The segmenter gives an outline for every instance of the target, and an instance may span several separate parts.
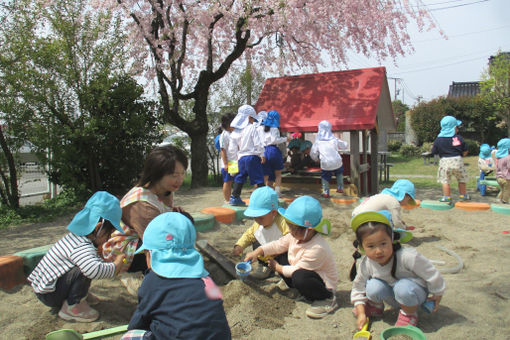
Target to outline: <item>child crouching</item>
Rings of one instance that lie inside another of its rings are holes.
[[[99,312],[89,306],[90,296],[86,299],[92,279],[110,278],[117,274],[121,267],[124,255],[117,257],[113,263],[108,263],[98,256],[97,247],[107,241],[115,228],[122,232],[120,225],[121,211],[119,200],[107,192],[101,191],[95,193],[87,202],[84,209],[76,214],[67,229],[70,231],[49,250],[29,276],[28,279],[38,299],[47,306],[60,309],[57,315],[64,320],[82,322],[93,322],[99,317]]]
[[[428,259],[409,246],[402,249],[398,239],[406,237],[407,232],[403,230],[397,233],[392,230],[391,215],[388,210],[362,212],[351,219],[351,228],[356,234],[355,246],[365,253],[356,271],[356,263],[353,264],[350,277],[354,281],[351,293],[351,302],[355,305],[354,313],[357,318],[357,325],[360,330],[369,317],[381,317],[384,310],[384,301],[396,308],[400,308],[398,319],[394,326],[417,325],[418,319],[417,311],[419,306],[427,300],[431,300],[435,302],[434,312],[438,310],[439,303],[445,290],[445,283],[441,275]],[[359,258],[360,254],[356,251],[353,255],[355,259]],[[429,294],[433,295],[427,298]]]
[[[302,196],[292,202],[286,210],[281,208],[277,211],[284,217],[289,228],[289,233],[278,240],[266,244],[247,254],[244,260],[253,262],[260,256],[267,256],[276,255],[288,252],[288,263],[279,263],[271,258],[268,263],[269,267],[279,273],[287,285],[292,288],[296,288],[306,299],[312,301],[311,305],[306,311],[306,315],[311,318],[322,318],[336,309],[337,305],[335,293],[338,281],[338,275],[333,254],[327,242],[318,232],[328,234],[330,230],[329,220],[322,220],[322,209],[320,203],[315,199],[309,196]]]
[[[194,248],[196,237],[196,231],[190,219],[178,212],[168,212],[158,216],[150,222],[144,234],[143,245],[138,249],[137,253],[145,251],[148,266],[150,270],[146,275],[138,292],[138,306],[129,323],[128,327],[129,331],[121,339],[227,339],[231,339],[230,329],[224,312],[221,292],[205,270],[202,255]]]

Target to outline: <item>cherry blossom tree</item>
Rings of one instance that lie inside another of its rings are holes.
[[[298,73],[317,71],[319,66],[327,64],[346,65],[347,51],[353,51],[371,57],[382,59],[402,55],[413,50],[406,29],[412,21],[421,29],[432,27],[433,23],[420,1],[395,0],[152,0],[114,0],[130,17],[136,30],[132,37],[135,48],[134,55],[141,64],[150,59],[147,76],[156,78],[160,98],[167,121],[186,132],[191,137],[192,165],[192,186],[196,187],[207,184],[206,141],[208,122],[206,110],[212,84],[223,78],[236,60],[248,53],[253,66],[267,72],[284,71]],[[192,101],[194,116],[187,120],[179,113],[182,101]],[[99,1],[98,8],[104,8],[104,1]]]

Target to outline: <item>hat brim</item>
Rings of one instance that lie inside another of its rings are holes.
[[[172,249],[166,249],[162,250],[151,250],[151,269],[160,276],[167,278],[202,278],[207,276],[210,274],[205,270],[202,257],[198,251],[194,249],[190,249],[183,251],[179,249],[175,251]]]
[[[351,219],[351,227],[354,232],[356,232],[359,227],[360,226],[368,222],[379,222],[387,225],[391,228],[392,225],[390,220],[387,217],[380,213],[375,211],[367,211],[369,212],[364,212],[359,214],[355,216]]]
[[[410,232],[406,230],[399,228],[393,229],[400,234],[399,242],[402,243],[406,243],[410,241],[413,237],[413,234]]]
[[[256,208],[252,208],[248,207],[244,212],[244,215],[250,217],[260,217],[265,215],[271,212],[271,210],[265,209]]]
[[[125,233],[118,223],[107,218],[103,216],[98,212],[94,209],[88,208],[84,208],[75,215],[70,223],[67,228],[71,232],[77,235],[81,236],[85,236],[91,234],[94,230],[98,223],[101,218],[105,218],[107,220],[120,232],[123,234]]]

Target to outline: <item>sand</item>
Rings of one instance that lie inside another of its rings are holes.
[[[430,259],[444,261],[445,265],[436,265],[441,270],[447,270],[457,265],[456,259],[436,246],[442,246],[456,253],[462,258],[464,265],[460,272],[443,274],[447,284],[447,290],[437,313],[427,314],[421,310],[418,324],[429,340],[460,339],[510,339],[509,315],[510,311],[510,235],[502,232],[510,230],[510,216],[488,211],[465,211],[457,209],[441,211],[418,208],[402,212],[406,224],[417,226],[410,244]],[[334,252],[340,278],[337,294],[339,309],[321,320],[308,319],[305,314],[308,303],[298,300],[293,290],[283,291],[277,287],[278,276],[253,283],[233,280],[213,262],[206,258],[206,266],[223,291],[225,308],[233,337],[239,339],[351,339],[356,330],[349,300],[351,284],[347,277],[352,261],[352,245],[353,235],[349,227],[350,213],[357,203],[346,205],[337,204],[327,200],[321,200],[324,216],[332,220],[332,232],[328,240]],[[51,314],[50,309],[39,302],[28,285],[19,286],[9,291],[0,291],[0,339],[43,339],[46,333],[61,328],[73,328],[83,333],[126,324],[136,307],[136,298],[127,295],[118,279],[93,281],[91,291],[103,300],[96,308],[102,313],[99,321],[88,324],[66,322]],[[52,243],[62,237],[72,216],[68,216],[51,223],[20,226],[0,231],[0,255],[9,255],[15,252]],[[245,220],[230,225],[218,224],[213,229],[199,234],[199,239],[206,239],[221,252],[236,261],[230,254],[236,240],[252,222]],[[223,200],[219,187],[178,191],[175,202],[190,212],[197,212],[206,207],[222,205]],[[374,339],[378,339],[380,332],[396,323],[397,311],[387,309],[382,319],[374,319],[370,327]],[[284,195],[288,197],[304,194],[319,195],[318,188],[311,189],[301,185],[299,189],[285,190]],[[436,198],[440,194],[439,190],[417,191],[417,198]],[[494,197],[473,194],[474,201],[493,201]],[[244,189],[243,197],[249,198],[250,190]]]

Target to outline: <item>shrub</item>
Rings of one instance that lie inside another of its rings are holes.
[[[422,153],[427,152],[431,152],[433,145],[433,143],[431,142],[427,142],[423,143],[420,149],[421,154]]]
[[[420,148],[414,145],[410,144],[405,144],[407,145],[402,145],[402,147],[400,149],[400,154],[406,157],[409,157],[421,155]]]
[[[477,155],[479,152],[479,146],[478,142],[475,141],[470,139],[465,139],[465,142],[467,146],[468,150],[468,155]]]
[[[388,151],[393,152],[398,152],[400,149],[402,145],[402,142],[400,141],[392,141],[388,143]]]

